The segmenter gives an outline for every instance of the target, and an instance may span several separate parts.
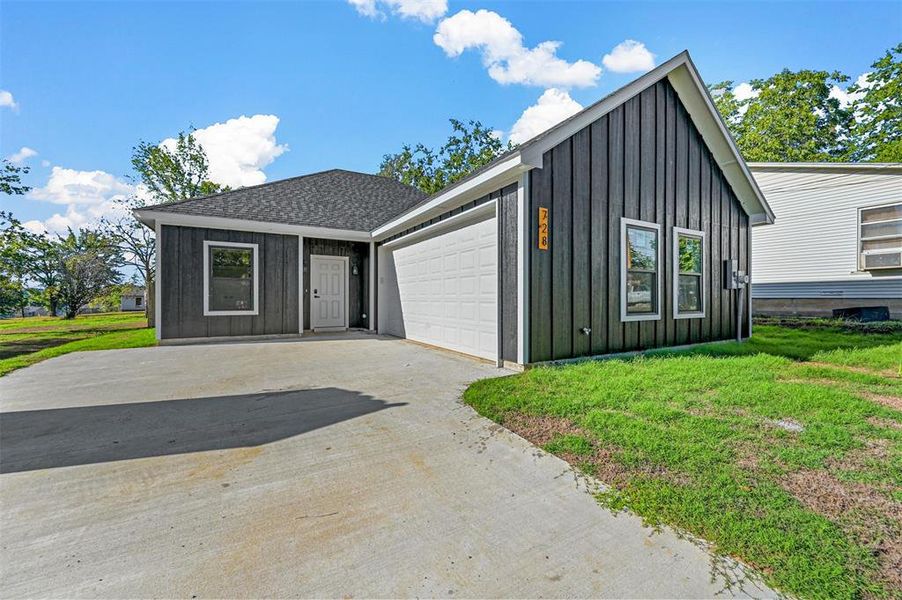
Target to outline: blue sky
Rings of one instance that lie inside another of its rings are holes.
[[[544,98],[544,118],[569,114],[638,76],[652,53],[656,64],[687,48],[707,82],[765,77],[785,67],[839,70],[857,78],[885,50],[902,40],[902,2],[809,2],[465,2],[434,0],[357,0],[357,6],[344,2],[97,2],[4,2],[0,6],[0,89],[9,92],[15,105],[0,107],[0,156],[13,156],[32,169],[25,181],[37,189],[27,198],[2,198],[3,207],[24,221],[40,221],[51,227],[85,223],[105,212],[112,197],[129,192],[130,149],[138,140],[159,141],[189,127],[211,128],[204,139],[218,175],[234,185],[277,179],[334,167],[374,172],[382,155],[407,142],[441,143],[448,134],[447,118],[478,119],[510,136],[525,110]],[[621,62],[602,59],[624,40],[636,40]],[[539,43],[557,40],[561,46],[536,52]],[[520,134],[540,125],[525,118]],[[38,154],[15,156],[24,146]],[[496,62],[494,79],[484,61]],[[439,44],[434,39],[437,30],[445,32]]]

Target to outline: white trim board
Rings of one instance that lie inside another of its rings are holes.
[[[463,225],[470,221],[481,220],[488,215],[495,215],[495,210],[494,201],[490,201],[468,210],[428,226],[422,228],[389,242],[382,244],[382,247],[389,248],[415,242],[416,240],[431,236],[442,230],[452,228]]]
[[[255,243],[233,242],[226,242],[211,240],[203,240],[203,295],[203,316],[255,316],[259,314],[259,284],[260,280],[259,263],[259,246]],[[252,292],[253,306],[252,310],[210,310],[209,305],[210,275],[210,267],[209,260],[211,247],[220,247],[243,248],[252,249],[253,271],[253,288]]]
[[[139,209],[133,212],[138,220],[150,226],[165,225],[205,228],[294,235],[302,235],[306,237],[353,241],[368,241],[372,239],[370,233],[363,231],[347,230],[308,226],[217,217],[177,214],[164,211],[158,211]]]

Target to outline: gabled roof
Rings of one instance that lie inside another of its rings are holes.
[[[467,177],[454,183],[373,231],[374,237],[380,238],[404,228],[407,220],[428,218],[454,205],[476,198],[513,181],[519,174],[532,168],[541,168],[543,154],[609,112],[664,78],[669,80],[741,204],[754,223],[772,223],[774,215],[740,153],[687,51],[683,52],[546,131],[527,141],[514,150],[504,154]]]
[[[145,207],[135,212],[143,222],[152,225],[154,213],[259,222],[298,226],[318,227],[367,233],[386,220],[421,201],[426,196],[420,190],[386,177],[338,169],[325,171],[191,199]]]

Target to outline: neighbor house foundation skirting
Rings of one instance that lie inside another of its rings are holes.
[[[902,319],[902,299],[873,298],[756,298],[753,301],[753,314],[757,316],[793,316],[816,317],[830,317],[834,309],[844,308],[885,306],[889,308],[891,317],[895,319]]]

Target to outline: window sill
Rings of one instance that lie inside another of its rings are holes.
[[[621,322],[647,321],[661,320],[661,314],[643,314],[641,315],[621,315]]]
[[[703,319],[707,315],[703,312],[698,312],[696,313],[679,313],[674,315],[674,320],[691,319]]]
[[[256,316],[259,314],[257,310],[242,310],[238,311],[204,311],[204,316]]]

